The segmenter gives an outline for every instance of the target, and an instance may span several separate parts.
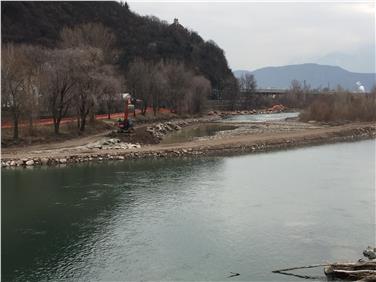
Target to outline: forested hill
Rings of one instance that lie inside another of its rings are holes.
[[[213,42],[203,40],[196,32],[190,31],[179,24],[166,23],[154,17],[142,17],[132,12],[126,3],[110,2],[105,1],[101,2],[93,1],[87,2],[69,1],[61,2],[52,2],[46,1],[30,2],[2,1],[1,9],[2,17],[2,43],[10,42],[37,44],[50,47],[54,47],[57,43],[60,32],[65,25],[70,27],[87,22],[101,23],[112,30],[117,38],[117,44],[121,54],[118,62],[124,70],[134,58],[139,57],[148,60],[158,61],[162,59],[172,59],[184,62],[198,73],[202,74],[211,81],[213,88],[221,88],[227,83],[234,80],[234,76],[229,68],[223,51]]]

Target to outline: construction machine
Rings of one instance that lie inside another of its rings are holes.
[[[116,125],[118,129],[118,133],[130,133],[134,132],[134,125],[133,121],[129,118],[129,112],[135,112],[135,104],[140,101],[132,97],[129,93],[124,93],[126,94],[122,94],[124,101],[125,99],[124,110],[124,117],[123,119],[119,118]]]

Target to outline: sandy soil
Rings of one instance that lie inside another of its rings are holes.
[[[63,158],[92,157],[97,158],[103,156],[116,156],[121,155],[127,157],[127,155],[145,156],[155,155],[159,153],[189,152],[193,151],[208,154],[220,154],[224,152],[247,151],[257,151],[257,148],[269,147],[278,148],[340,141],[370,138],[375,137],[376,127],[375,123],[354,123],[336,126],[320,125],[289,121],[282,122],[252,123],[245,124],[227,123],[240,126],[237,129],[229,131],[223,131],[214,136],[204,138],[200,138],[190,142],[167,144],[144,145],[140,148],[124,149],[108,149],[88,148],[84,146],[90,143],[95,142],[105,137],[109,132],[67,141],[57,143],[31,146],[19,148],[3,148],[1,152],[3,161],[20,159]]]

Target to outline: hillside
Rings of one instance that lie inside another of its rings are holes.
[[[374,85],[376,85],[376,75],[371,73],[357,73],[351,72],[337,66],[322,65],[314,64],[301,64],[297,65],[291,65],[276,67],[267,67],[255,70],[256,71],[248,71],[240,70],[234,71],[235,76],[238,77],[245,73],[250,73],[254,75],[256,79],[259,88],[275,87],[276,88],[289,88],[291,81],[295,79],[302,82],[305,80],[307,84],[310,84],[312,88],[322,88],[330,86],[330,88],[336,88],[338,84],[344,88],[352,91],[353,90],[357,89],[356,82],[360,81],[367,91],[371,90]]]
[[[134,58],[139,57],[149,60],[158,61],[162,59],[171,59],[183,61],[198,73],[202,74],[211,81],[213,88],[221,88],[225,80],[233,80],[234,76],[229,68],[223,52],[214,42],[204,40],[195,32],[190,31],[179,24],[169,24],[154,17],[142,17],[132,12],[126,3],[103,1],[96,1],[84,2],[78,1],[66,2],[20,2],[2,1],[1,9],[2,19],[2,42],[12,42],[37,44],[54,48],[58,40],[61,29],[65,26],[72,26],[83,23],[92,22],[99,22],[112,30],[117,38],[117,44],[121,53],[118,62],[124,71]]]

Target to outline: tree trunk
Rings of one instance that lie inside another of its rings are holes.
[[[79,130],[80,126],[80,118],[81,117],[77,116],[77,127]]]
[[[18,117],[15,117],[14,120],[13,136],[13,138],[15,141],[18,140],[19,136],[18,123]]]
[[[60,121],[61,120],[55,120],[54,118],[54,133],[57,135],[59,135]]]
[[[30,113],[29,120],[29,135],[32,136],[33,134],[33,118],[31,114]]]
[[[90,123],[94,123],[96,119],[96,117],[94,109],[92,108],[90,111],[89,116],[90,118],[89,119]]]
[[[84,132],[86,124],[86,117],[81,116],[81,117],[80,132]]]
[[[154,97],[153,102],[153,109],[154,115],[155,117],[158,109],[158,103],[159,105],[158,98],[156,97]]]

